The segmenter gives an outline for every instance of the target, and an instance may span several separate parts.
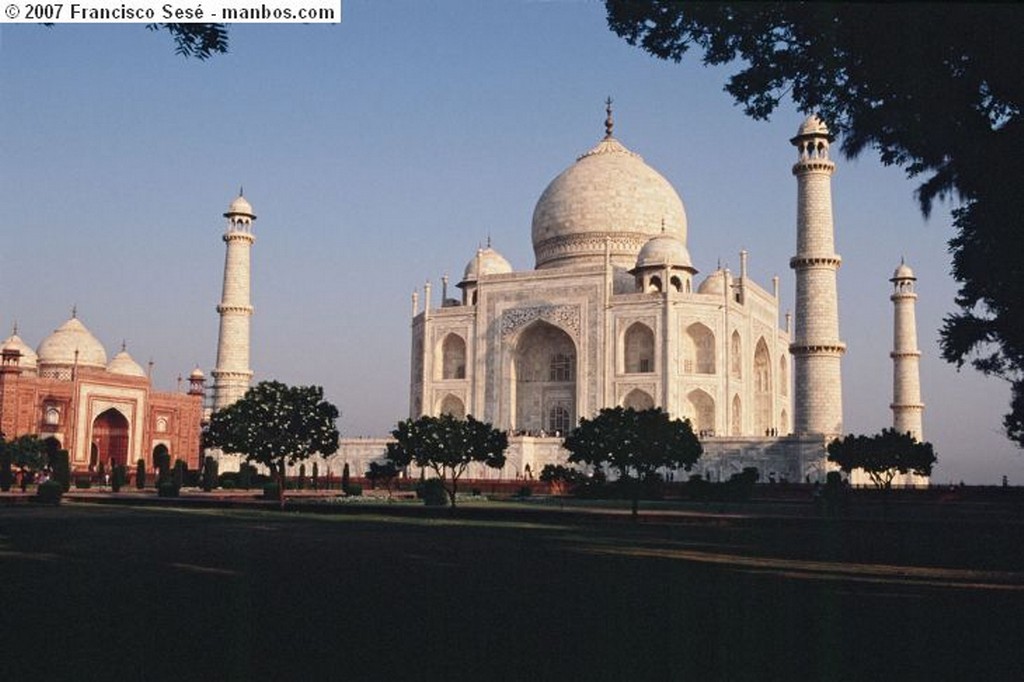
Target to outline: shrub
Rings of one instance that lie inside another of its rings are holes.
[[[360,484],[349,484],[344,491],[346,495],[355,497],[362,495],[363,489]]]
[[[247,490],[251,488],[253,483],[253,477],[256,472],[254,467],[244,461],[239,468],[237,482],[237,487],[239,487]]]
[[[157,482],[158,486],[166,480],[170,472],[170,455],[165,446],[158,446],[154,453],[154,465],[158,471]]]
[[[187,466],[185,462],[179,459],[175,461],[172,473],[172,481],[176,487],[180,489],[184,484],[185,475],[187,470]]]
[[[180,487],[176,485],[173,480],[167,480],[159,484],[158,489],[158,497],[173,498],[179,497]]]
[[[75,478],[75,485],[76,489],[90,489],[92,481],[90,477],[86,476],[80,476]]]
[[[522,485],[517,493],[517,497],[522,498],[530,497],[532,495],[532,491],[531,487],[527,485]]]
[[[418,494],[424,501],[426,506],[436,506],[443,507],[448,505],[449,501],[447,491],[442,480],[437,478],[426,479],[422,484],[422,495]]]
[[[212,490],[218,477],[217,475],[218,465],[217,461],[211,456],[206,456],[203,463],[202,486],[204,491],[209,492]]]
[[[221,483],[220,488],[225,490],[236,489],[236,478],[227,478]]]
[[[40,484],[37,489],[36,496],[36,500],[41,503],[48,504],[59,504],[62,496],[64,492],[64,488],[61,482],[52,479]]]
[[[12,469],[12,459],[11,454],[4,445],[0,441],[0,490],[6,492],[10,490],[14,480]]]
[[[127,470],[125,466],[121,464],[117,464],[112,467],[111,472],[111,487],[113,492],[119,492],[126,482]]]
[[[146,477],[145,462],[141,458],[137,460],[136,467],[136,489],[141,490],[145,489]]]
[[[71,476],[71,472],[69,460],[69,454],[67,450],[61,449],[50,454],[50,464],[53,471],[53,479],[59,482],[62,485],[64,493],[70,490]]]
[[[278,483],[274,482],[264,484],[263,489],[263,499],[278,500],[280,492],[280,487]]]
[[[299,490],[304,490],[306,486],[306,468],[304,463],[301,463],[299,469],[299,475],[297,483]]]
[[[343,468],[341,483],[341,487],[343,491],[347,491],[349,486],[350,478],[350,470],[349,465],[346,461]]]

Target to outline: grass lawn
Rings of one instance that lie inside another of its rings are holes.
[[[310,515],[269,511],[157,509],[66,504],[58,509],[23,505],[0,507],[0,636],[6,655],[0,671],[2,680],[308,680],[841,680],[1024,680],[1024,568],[1017,524],[825,522],[785,523],[724,517],[638,523],[544,512],[532,519],[518,515],[477,518]]]

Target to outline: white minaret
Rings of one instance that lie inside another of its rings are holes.
[[[799,434],[822,434],[830,438],[842,434],[842,399],[841,358],[846,346],[839,338],[836,274],[842,259],[835,253],[830,181],[836,165],[829,159],[830,134],[825,124],[813,114],[806,119],[791,142],[798,149],[798,160],[792,169],[798,185],[797,228],[797,254],[789,261],[796,274],[796,327],[790,350],[794,357],[794,433]]]
[[[231,204],[224,216],[228,221],[227,230],[223,236],[226,247],[222,300],[216,309],[220,315],[220,324],[216,367],[212,372],[214,379],[214,392],[213,407],[214,411],[230,405],[244,395],[249,386],[253,373],[249,367],[250,323],[253,308],[250,304],[250,251],[255,238],[252,232],[252,222],[257,218],[240,190],[239,195]]]
[[[891,279],[895,290],[890,298],[894,305],[894,333],[893,350],[890,354],[893,361],[893,400],[890,406],[893,412],[893,427],[897,433],[910,433],[917,441],[923,441],[922,419],[924,406],[921,401],[920,374],[919,368],[921,353],[917,346],[915,277],[912,269],[901,260]]]

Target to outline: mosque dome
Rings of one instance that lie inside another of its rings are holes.
[[[704,279],[698,287],[698,293],[705,294],[723,296],[732,279],[723,268],[718,268]]]
[[[0,350],[16,350],[20,352],[19,366],[23,369],[34,370],[37,368],[37,353],[23,341],[17,334],[16,329],[12,334],[0,344]]]
[[[198,366],[191,371],[188,378],[192,381],[200,381],[205,380],[205,375],[202,370]]]
[[[464,271],[463,282],[475,281],[481,276],[512,273],[513,269],[511,265],[499,252],[489,246],[478,249],[477,253],[467,264]]]
[[[81,367],[90,367],[105,369],[107,365],[106,353],[102,345],[76,317],[72,317],[41,342],[37,349],[38,363],[41,367],[45,365],[65,365],[70,366],[75,364],[77,351],[77,365]]]
[[[532,237],[537,269],[604,263],[606,244],[610,247],[612,264],[628,269],[634,266],[642,245],[663,231],[681,241],[685,249],[687,234],[687,220],[682,200],[667,180],[611,135],[610,108],[606,137],[553,180],[547,187],[536,204],[532,222]]]
[[[141,377],[146,377],[146,373],[142,368],[123,347],[122,350],[116,354],[107,367],[107,371],[113,374]]]
[[[811,114],[804,121],[799,128],[797,133],[797,137],[812,135],[821,135],[830,136],[829,130],[825,123],[815,114]]]
[[[892,280],[903,279],[917,279],[912,269],[906,263],[901,261],[901,264],[895,269]]]
[[[233,215],[244,215],[255,218],[252,207],[240,192],[239,196],[234,199],[230,205],[227,212],[223,215],[226,217]]]
[[[654,267],[674,267],[692,269],[692,262],[686,246],[679,238],[667,233],[663,233],[649,240],[641,249],[637,259],[635,269]]]

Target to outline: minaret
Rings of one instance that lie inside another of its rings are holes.
[[[835,165],[829,158],[830,134],[825,124],[813,114],[806,119],[791,142],[798,149],[798,160],[792,169],[798,185],[797,228],[797,254],[789,261],[796,274],[796,327],[790,350],[794,357],[794,433],[799,434],[822,434],[828,437],[841,435],[842,429],[842,402],[841,357],[845,351],[845,344],[839,340],[836,274],[842,260],[834,250],[834,234],[830,184]]]
[[[917,346],[915,277],[912,269],[901,260],[891,279],[895,290],[890,298],[894,305],[894,332],[893,351],[889,354],[893,360],[893,400],[890,406],[893,412],[893,428],[898,433],[910,433],[917,441],[923,441],[922,419],[924,406],[921,400],[920,377],[919,366],[921,353]]]
[[[233,201],[224,216],[228,220],[227,229],[222,239],[226,242],[226,252],[222,298],[217,310],[220,315],[220,324],[216,367],[212,372],[214,379],[213,410],[217,411],[231,404],[244,395],[248,388],[253,372],[249,367],[250,319],[254,309],[250,304],[250,251],[255,238],[252,232],[252,222],[257,218],[240,190],[239,196]]]

